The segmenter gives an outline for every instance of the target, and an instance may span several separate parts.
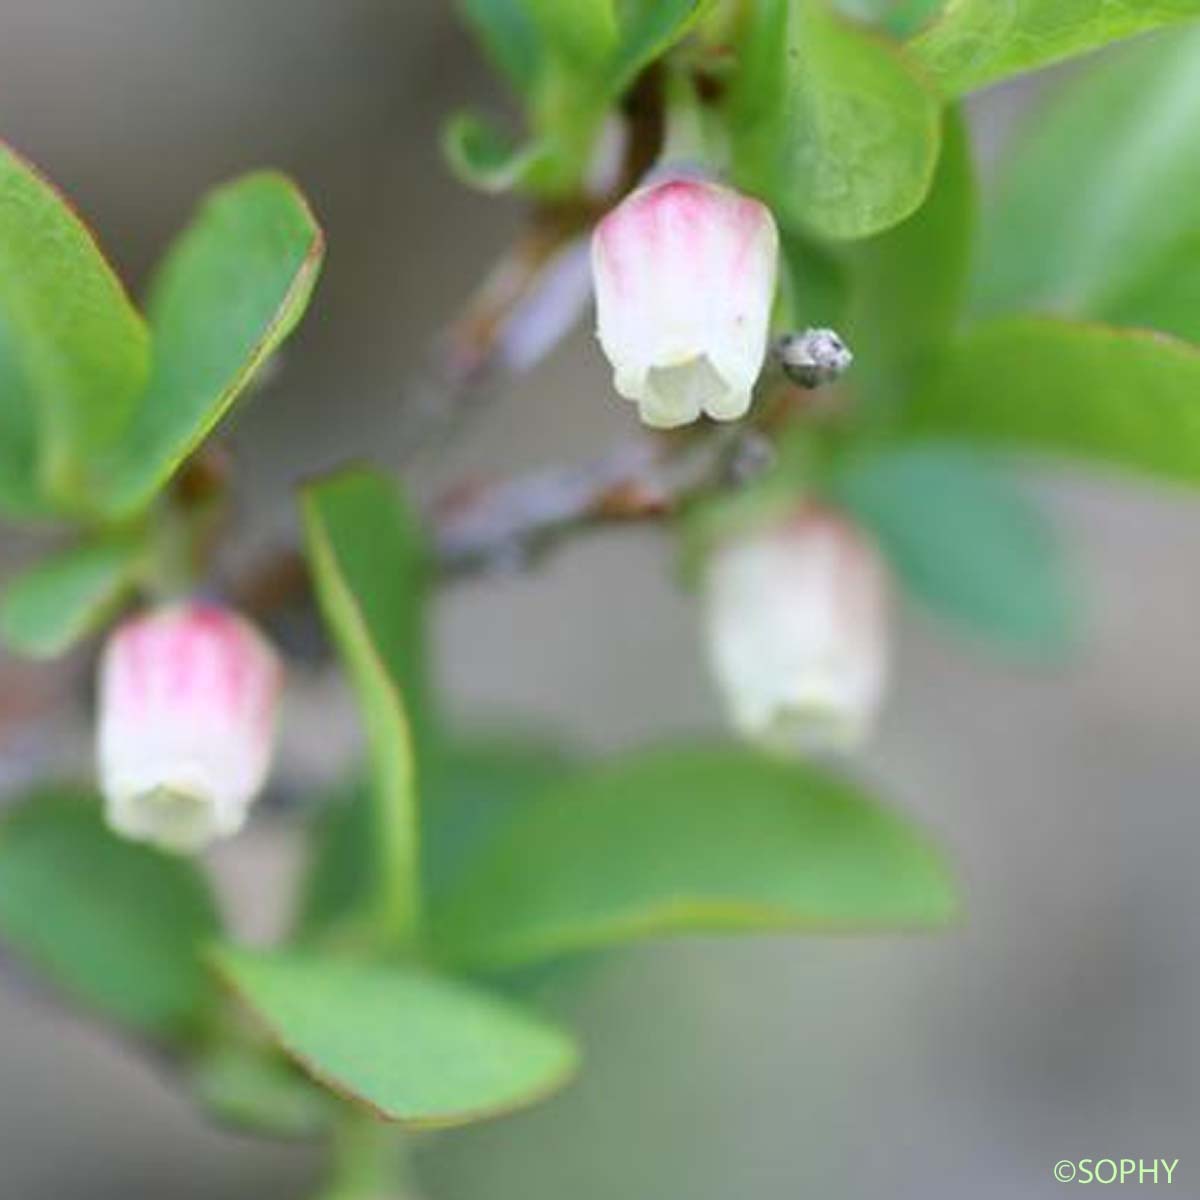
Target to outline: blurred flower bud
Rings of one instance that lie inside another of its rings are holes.
[[[592,263],[596,292],[599,340],[614,369],[614,386],[619,394],[639,405],[641,419],[648,425],[665,429],[690,423],[704,413],[717,420],[731,420],[745,415],[765,356],[769,316],[774,296],[779,236],[771,212],[762,203],[722,186],[696,179],[675,179],[642,188],[629,196],[599,223],[592,239]]]
[[[251,624],[234,613],[212,605],[192,604],[156,610],[125,621],[110,637],[102,659],[99,688],[98,759],[107,820],[117,833],[179,852],[195,851],[215,838],[233,834],[243,826],[250,805],[264,783],[270,766],[282,672],[279,656]]]
[[[745,736],[775,749],[814,751],[852,748],[868,735],[882,699],[887,674],[888,638],[886,568],[872,544],[851,523],[825,510],[810,508],[783,523],[718,547],[709,562],[706,578],[706,613],[709,649],[714,672],[726,698],[734,725]]]

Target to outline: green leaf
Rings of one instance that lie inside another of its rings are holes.
[[[437,757],[426,777],[424,792],[426,818],[425,855],[425,876],[430,893],[436,897],[455,885],[476,854],[553,785],[563,782],[577,769],[563,750],[549,743],[507,736],[453,744]]]
[[[943,151],[930,195],[916,213],[887,232],[852,246],[849,255],[854,301],[845,330],[856,357],[853,378],[856,388],[877,404],[900,400],[955,328],[962,308],[974,229],[975,189],[966,131],[957,112],[948,109],[943,138]]]
[[[85,463],[119,434],[147,377],[150,345],[145,326],[90,233],[67,202],[37,170],[8,147],[0,143],[0,381],[6,393],[0,398],[0,431],[19,440],[1,454],[10,508],[30,507],[35,494],[50,507],[73,509],[88,504],[83,489]]]
[[[1048,102],[1038,107],[1026,133],[1016,140],[989,211],[976,287],[977,307],[987,313],[1032,309],[1154,327],[1200,342],[1200,28],[1138,42],[1066,83]]]
[[[611,54],[617,43],[617,20],[614,0],[525,0],[525,5],[550,54],[567,64],[582,68],[593,68]]]
[[[204,202],[192,224],[174,244],[151,287],[148,309],[154,341],[154,363],[148,387],[119,446],[96,479],[96,488],[109,514],[131,513],[146,504],[221,420],[260,367],[297,324],[308,303],[323,257],[323,236],[301,194],[287,178],[269,171],[243,177],[217,190]]]
[[[986,444],[1082,457],[1184,483],[1200,484],[1200,349],[1163,335],[1045,318],[1006,318],[980,324],[949,348],[944,363],[915,396],[905,418],[909,431],[970,439]]]
[[[1029,71],[1099,47],[1122,38],[1200,16],[1200,0],[1033,0],[949,0],[941,17],[910,42],[911,50],[948,95],[960,95],[1019,73]]]
[[[434,915],[435,945],[449,960],[471,967],[507,967],[641,938],[685,932],[768,930],[834,931],[938,925],[953,917],[956,899],[938,855],[901,819],[876,806],[850,784],[807,767],[727,749],[679,749],[636,756],[553,789],[483,853],[470,874]]]
[[[102,822],[99,803],[79,795],[42,793],[9,811],[0,823],[0,937],[7,949],[44,973],[75,1000],[136,1031],[157,1037],[193,1031],[212,999],[200,957],[201,948],[219,932],[219,918],[204,879],[190,862],[109,835]]]
[[[833,480],[833,495],[873,531],[907,590],[937,614],[1011,648],[1039,654],[1059,652],[1072,641],[1073,592],[1066,577],[1060,549],[1045,516],[1000,464],[971,449],[949,444],[918,443],[861,455],[850,460]]]
[[[442,745],[426,764],[421,787],[423,827],[423,879],[430,894],[440,894],[457,881],[475,852],[548,787],[566,777],[573,768],[563,751],[549,743],[522,738],[494,737]],[[342,787],[328,798],[314,833],[313,850],[302,892],[298,925],[302,937],[311,940],[337,933],[343,922],[350,922],[377,885],[377,865],[372,858],[373,828],[367,787],[357,782]]]
[[[10,582],[0,608],[0,633],[11,649],[33,657],[55,657],[104,623],[131,589],[141,547],[137,540],[112,538],[84,543],[50,557]]]
[[[846,336],[855,353],[854,382],[857,390],[877,403],[903,395],[912,377],[955,326],[962,307],[973,235],[976,194],[966,131],[957,110],[948,109],[944,119],[943,148],[930,192],[917,212],[885,232],[849,245],[821,241],[785,229],[782,235],[783,323],[790,329],[818,326],[834,327]]]
[[[423,723],[429,719],[429,703],[425,693],[423,605],[426,583],[426,554],[417,519],[388,478],[367,470],[350,470],[307,487],[302,498],[308,555],[321,611],[356,692],[366,728],[370,753],[375,852],[379,857],[379,920],[381,931],[402,940],[411,936],[419,919],[419,836],[413,748],[424,745]]]
[[[39,477],[38,444],[38,402],[36,394],[24,373],[19,359],[13,330],[0,314],[0,514],[18,520],[28,520],[56,514],[53,498],[43,494]]]
[[[542,70],[544,51],[537,26],[531,18],[523,0],[458,0],[458,7],[465,21],[473,28],[489,58],[519,94],[525,94],[534,86]]]
[[[897,48],[829,13],[822,4],[788,0],[762,0],[745,46],[732,100],[735,173],[744,187],[765,197],[782,221],[828,237],[848,239],[876,234],[905,218],[921,204],[931,184],[939,150],[939,103]]]
[[[524,1108],[563,1086],[576,1068],[577,1053],[570,1037],[498,998],[412,967],[359,964],[336,960],[222,950],[216,958],[217,968],[290,1057],[319,1082],[384,1119],[415,1128],[437,1128],[464,1124]]]
[[[494,128],[489,122],[472,113],[459,113],[451,119],[443,131],[443,150],[450,167],[461,181],[484,192],[495,193],[528,185],[536,180],[539,170],[547,161],[548,150],[542,142],[536,141],[518,145]]]
[[[713,5],[714,0],[626,0],[617,8],[608,0],[471,0],[460,0],[460,7],[494,64],[518,92],[526,97],[548,82],[550,58],[574,76],[567,83],[591,92],[594,105],[618,98],[648,65],[671,49]]]
[[[517,188],[549,199],[574,195],[586,173],[607,112],[648,65],[682,38],[711,5],[714,0],[623,0],[619,7],[611,0],[524,0],[521,17],[515,17],[506,1],[484,18],[491,36],[500,39],[514,60],[500,66],[526,97],[532,136],[518,145],[476,116],[458,116],[446,129],[443,140],[445,154],[454,172],[470,185],[494,192]],[[524,47],[517,60],[516,45]]]
[[[628,0],[621,11],[621,27],[619,41],[607,72],[609,97],[616,99],[628,88],[645,68],[663,55],[684,37],[706,13],[714,7],[715,0]]]

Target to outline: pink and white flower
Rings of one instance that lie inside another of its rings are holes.
[[[243,826],[251,803],[262,787],[270,769],[282,673],[279,657],[259,632],[239,615],[214,605],[188,604],[155,610],[127,620],[113,633],[105,649],[100,671],[98,746],[99,772],[109,825],[120,834],[179,852],[195,851],[217,837],[233,835]]]
[[[853,748],[868,735],[882,702],[888,671],[889,631],[886,569],[875,547],[852,525],[837,514],[812,507],[781,524],[718,547],[708,565],[705,591],[708,641],[712,667],[726,699],[734,726],[746,737],[775,749],[809,751]]]
[[[733,420],[746,414],[764,359],[777,270],[778,234],[771,212],[760,202],[721,185],[694,179],[676,179],[648,186],[631,194],[600,221],[593,235],[592,252],[599,340],[614,370],[614,386],[620,395],[638,404],[643,422],[665,429],[690,423],[704,413],[717,420]]]

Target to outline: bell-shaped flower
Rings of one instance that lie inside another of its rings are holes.
[[[695,421],[702,413],[721,421],[744,416],[764,361],[778,260],[778,233],[771,212],[761,203],[724,186],[697,179],[674,179],[644,187],[628,196],[599,222],[593,235],[592,254],[599,341],[613,367],[616,392],[638,404],[643,423],[667,429]]]
[[[179,852],[198,850],[213,839],[238,832],[270,769],[283,668],[273,648],[249,622],[227,609],[202,603],[161,608],[129,619],[112,633],[102,657],[99,685],[98,761],[108,823],[117,833]]]
[[[706,567],[705,592],[708,645],[714,673],[726,699],[733,724],[743,736],[777,750],[806,752],[851,749],[869,733],[884,695],[889,651],[887,570],[872,543],[850,523],[836,514],[811,506],[782,523],[718,546]]]

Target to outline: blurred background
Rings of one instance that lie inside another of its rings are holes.
[[[1200,509],[1188,497],[1094,476],[1032,475],[1072,552],[1088,604],[1086,646],[1068,666],[1016,668],[907,613],[901,623],[896,693],[864,771],[946,843],[964,878],[970,919],[947,936],[690,942],[614,956],[570,1008],[590,1054],[587,1071],[566,1096],[531,1114],[432,1141],[421,1159],[428,1194],[440,1200],[691,1200],[1058,1195],[1050,1170],[1058,1158],[1179,1158],[1174,1194],[1200,1195],[1200,1164],[1189,1160],[1200,1119],[1200,882],[1194,869],[1200,756],[1198,736]],[[205,188],[250,166],[274,164],[296,175],[328,230],[331,256],[316,302],[273,383],[241,409],[232,433],[244,495],[238,552],[250,560],[292,536],[291,483],[353,455],[398,462],[406,389],[429,341],[520,224],[516,207],[467,193],[440,165],[438,121],[460,104],[494,102],[487,74],[444,0],[0,0],[0,134],[41,165],[77,203],[136,286]],[[543,725],[587,752],[630,746],[674,732],[717,733],[723,722],[702,664],[693,604],[675,590],[666,541],[643,531],[603,534],[573,545],[533,574],[458,584],[440,601],[437,632],[444,691],[463,722]],[[6,1200],[90,1200],[165,1195],[181,1200],[301,1197],[319,1168],[311,1151],[214,1132],[148,1063],[17,987],[0,989],[0,1195]],[[630,410],[612,397],[603,361],[584,329],[518,389],[490,396],[458,443],[417,465],[417,489],[587,456],[630,430]],[[216,857],[231,906],[249,934],[268,936],[295,855],[262,825]],[[82,713],[53,730],[30,731],[19,714],[50,682],[43,671],[3,662],[0,779],[15,780],[32,749],[86,762]],[[353,719],[333,684],[313,677],[295,690],[290,740],[308,750],[302,769],[332,776],[353,751]],[[987,93],[972,110],[984,165],[1033,91],[1022,85]],[[1,533],[0,562],[9,571],[32,545]]]

